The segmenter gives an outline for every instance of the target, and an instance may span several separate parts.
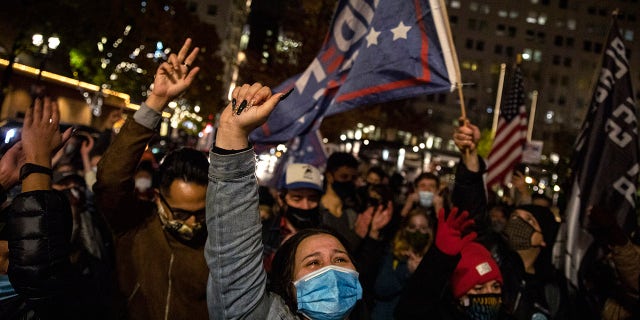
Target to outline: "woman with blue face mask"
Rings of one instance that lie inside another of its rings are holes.
[[[301,230],[285,242],[277,251],[272,266],[272,274],[269,291],[267,287],[267,275],[263,267],[262,254],[261,222],[259,216],[258,187],[255,173],[256,156],[247,138],[250,132],[264,123],[279,101],[287,96],[282,93],[272,94],[270,88],[258,84],[238,86],[232,93],[233,99],[222,112],[215,143],[211,149],[206,214],[208,237],[205,248],[205,257],[210,270],[207,291],[207,299],[210,319],[315,319],[342,320],[348,317],[362,296],[362,289],[354,263],[343,242],[330,232],[316,229]]]

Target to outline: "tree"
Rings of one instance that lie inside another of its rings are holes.
[[[19,43],[19,50],[29,49],[30,35],[35,32],[49,32],[57,34],[63,42],[51,58],[50,68],[61,74],[130,94],[134,103],[143,101],[157,67],[166,57],[166,49],[179,48],[187,36],[193,38],[194,44],[201,47],[201,53],[196,64],[202,68],[195,85],[182,97],[193,105],[199,104],[205,113],[212,112],[214,107],[218,106],[222,95],[222,85],[218,79],[218,73],[223,62],[215,55],[220,42],[213,26],[201,23],[195,14],[188,12],[186,2],[181,0],[147,1],[106,0],[82,1],[64,0],[58,1],[26,0],[7,2],[0,14],[0,25],[6,32],[0,39],[3,48],[11,48],[10,43]],[[158,50],[156,46],[160,40],[164,46]]]

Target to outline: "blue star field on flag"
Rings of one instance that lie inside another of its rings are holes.
[[[411,0],[407,1],[385,0],[340,0],[327,37],[318,55],[303,73],[289,79],[273,90],[279,92],[295,87],[293,93],[274,110],[266,124],[252,132],[250,139],[257,143],[271,143],[286,142],[297,136],[308,133],[313,125],[322,121],[323,117],[346,111],[361,105],[377,103],[451,90],[455,80],[452,58],[452,49],[445,35],[444,23],[448,23],[442,13],[441,0]]]

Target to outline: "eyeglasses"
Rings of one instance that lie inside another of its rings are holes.
[[[161,192],[158,192],[159,197],[162,202],[169,210],[174,218],[175,219],[184,221],[188,220],[191,216],[195,216],[196,220],[199,222],[204,222],[206,218],[206,208],[199,209],[194,211],[190,211],[182,209],[175,209],[170,206],[164,197]]]

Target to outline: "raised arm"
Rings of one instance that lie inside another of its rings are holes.
[[[452,199],[453,205],[463,210],[469,211],[471,217],[476,220],[479,225],[483,224],[485,219],[487,202],[483,177],[486,165],[477,152],[477,144],[480,137],[480,130],[466,119],[460,119],[460,126],[456,128],[453,136],[455,144],[461,150],[461,160],[458,165],[456,171],[455,183],[452,194]]]
[[[210,270],[207,292],[210,319],[266,318],[271,300],[267,299],[266,276],[262,263],[261,222],[259,216],[257,185],[255,173],[255,153],[251,149],[247,137],[251,131],[264,123],[278,102],[282,94],[272,95],[269,88],[257,83],[236,88],[232,95],[233,99],[222,112],[220,123],[214,146],[211,151],[207,200],[207,227],[209,234],[205,249],[205,257]]]
[[[35,309],[41,318],[48,319],[58,316],[68,318],[80,316],[79,308],[74,308],[71,304],[82,305],[83,301],[75,300],[81,294],[74,289],[82,285],[74,281],[69,259],[71,228],[71,211],[68,200],[60,193],[50,190],[52,155],[71,134],[71,130],[67,130],[64,134],[60,133],[58,126],[59,116],[57,105],[48,99],[36,99],[34,107],[26,112],[22,133],[22,147],[26,163],[21,171],[22,191],[13,201],[9,209],[7,224],[10,254],[9,275],[11,283],[17,292],[26,298],[28,304]]]
[[[135,197],[134,173],[147,144],[154,134],[161,120],[161,113],[166,104],[183,92],[190,86],[199,70],[199,67],[189,68],[196,58],[200,49],[196,48],[190,51],[191,40],[187,39],[178,54],[171,54],[166,62],[162,63],[156,71],[152,92],[133,117],[128,119],[123,127],[105,153],[98,166],[97,179],[94,189],[99,210],[103,213],[114,232],[119,233],[124,232],[138,225],[146,216],[132,217],[124,214],[135,210],[124,211],[119,209],[125,207],[134,208],[138,203]]]

